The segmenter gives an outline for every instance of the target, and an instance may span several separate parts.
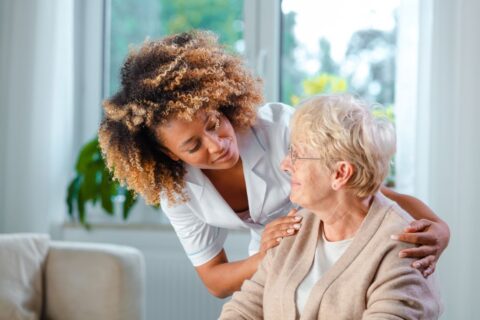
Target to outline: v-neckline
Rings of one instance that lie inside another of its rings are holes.
[[[215,183],[215,180],[212,181],[211,177],[207,173],[202,170],[202,173],[212,186],[220,198],[222,198],[226,205],[237,215],[237,212],[244,212],[249,209],[249,201],[246,181],[244,163],[241,157],[239,157],[240,166],[239,168],[235,168],[236,172],[228,173],[223,173],[221,179],[225,179],[224,176],[229,175],[235,177],[235,178],[243,179],[243,185],[240,184],[239,188],[241,193],[244,188],[245,192],[244,196],[246,199],[246,207],[244,206],[239,210],[230,205],[227,200],[222,194],[222,193],[219,189]],[[229,187],[238,187],[238,185],[230,186],[227,185],[225,189],[228,191]],[[241,171],[241,173],[237,171]],[[234,165],[237,166],[237,164]],[[240,177],[241,174],[241,178]]]

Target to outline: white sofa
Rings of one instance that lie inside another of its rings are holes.
[[[144,319],[145,283],[145,267],[143,255],[136,249],[125,246],[73,242],[51,241],[48,236],[36,234],[0,234],[0,320],[28,320],[32,319],[65,320],[97,320],[129,320]]]

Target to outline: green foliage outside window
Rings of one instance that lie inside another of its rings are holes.
[[[119,80],[120,68],[131,46],[140,46],[146,39],[155,40],[167,35],[197,29],[211,30],[220,36],[218,40],[230,50],[235,51],[240,48],[243,37],[243,1],[233,0],[144,0],[140,2],[133,0],[111,0],[110,55],[110,71],[109,94],[115,93],[119,86]]]
[[[328,93],[340,93],[348,91],[348,85],[346,79],[338,76],[326,73],[319,74],[320,75],[305,79],[302,83],[303,90],[303,94],[301,97],[296,95],[291,95],[291,104],[294,106],[298,104],[303,99],[317,94]]]

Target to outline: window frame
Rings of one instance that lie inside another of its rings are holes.
[[[108,36],[105,32],[107,24],[106,9],[109,4],[110,0],[102,0],[98,1],[75,1],[74,8],[74,91],[75,110],[74,149],[77,153],[85,143],[95,137],[102,118],[102,112],[101,103],[104,98],[108,88],[108,65],[106,62],[106,54],[105,50]]]
[[[246,60],[247,64],[255,73],[259,77],[263,80],[265,102],[280,101],[280,78],[281,32],[281,0],[264,0],[260,1],[252,0],[244,0],[245,36]]]

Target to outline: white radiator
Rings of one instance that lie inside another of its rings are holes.
[[[151,227],[138,225],[100,226],[88,232],[80,227],[67,225],[63,230],[63,239],[69,241],[102,242],[127,245],[135,247],[142,251],[145,257],[146,265],[146,310],[147,320],[155,320],[159,319],[174,320],[193,319],[204,320],[217,319],[222,306],[229,298],[222,300],[211,296],[200,280],[193,267],[187,258],[171,226],[161,226]],[[249,232],[230,232],[225,248],[229,259],[234,260],[244,258],[247,254]]]

